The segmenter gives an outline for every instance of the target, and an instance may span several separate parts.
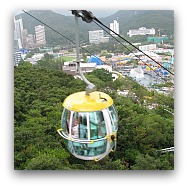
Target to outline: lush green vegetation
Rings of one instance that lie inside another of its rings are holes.
[[[56,62],[50,59],[42,59],[36,66],[32,66],[28,63],[22,63],[14,69],[14,162],[15,169],[20,170],[26,169],[31,170],[128,170],[144,169],[153,170],[170,170],[174,168],[174,157],[173,153],[169,153],[161,154],[160,149],[168,147],[174,146],[174,120],[172,115],[164,110],[164,106],[173,112],[174,103],[172,98],[154,93],[150,93],[144,88],[128,78],[119,79],[113,82],[110,73],[103,70],[97,70],[87,75],[87,78],[97,86],[98,90],[108,93],[113,99],[119,115],[119,124],[117,148],[115,152],[111,153],[99,162],[91,161],[84,161],[76,158],[69,153],[64,144],[63,140],[56,131],[61,126],[62,101],[70,94],[79,91],[85,90],[85,85],[80,79],[75,79],[71,76],[63,73],[60,69],[60,62]],[[124,97],[117,94],[118,89],[120,90],[129,89],[129,95]],[[154,110],[150,110],[146,107],[152,103],[156,103],[160,105]],[[147,100],[144,96],[150,96],[151,98]]]

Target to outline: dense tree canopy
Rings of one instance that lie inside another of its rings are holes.
[[[113,99],[118,112],[119,120],[117,147],[116,151],[111,153],[99,162],[91,161],[84,161],[76,158],[70,154],[65,146],[62,138],[58,135],[57,130],[61,125],[62,103],[67,96],[75,92],[85,90],[85,84],[79,79],[75,79],[71,76],[64,73],[55,66],[55,62],[49,59],[40,61],[36,66],[26,66],[26,64],[21,64],[14,69],[14,162],[15,169],[21,170],[25,169],[32,170],[125,170],[127,169],[134,170],[140,169],[161,170],[174,169],[174,157],[173,153],[165,153],[163,154],[159,151],[163,148],[174,146],[174,123],[173,116],[167,112],[163,110],[165,105],[169,109],[173,110],[173,99],[162,95],[155,94],[153,95],[144,88],[128,78],[122,78],[112,82],[111,74],[102,70],[93,71],[86,77],[97,86],[98,90],[108,93]],[[121,96],[117,94],[117,89],[128,89],[130,94],[126,97]],[[146,104],[153,102],[158,103],[158,107],[153,110],[148,109]],[[152,96],[152,100],[144,101],[145,95]],[[136,94],[137,98],[133,97],[132,93]],[[48,69],[47,63],[51,67]]]

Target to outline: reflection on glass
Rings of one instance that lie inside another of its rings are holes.
[[[90,112],[89,114],[90,130],[90,135],[91,139],[98,139],[106,136],[106,128],[103,115],[102,111],[97,111],[95,112]]]
[[[74,150],[77,155],[86,156],[93,156],[91,157],[96,156],[102,154],[106,152],[106,148],[107,142],[106,140],[99,140],[101,141],[97,141],[93,143],[84,143],[72,142],[73,144]]]
[[[70,119],[71,112],[64,108],[62,116],[62,130],[67,136],[69,133]]]
[[[113,121],[112,124],[112,130],[113,132],[117,131],[118,127],[118,118],[117,113],[113,105],[109,107],[109,111],[111,115]]]

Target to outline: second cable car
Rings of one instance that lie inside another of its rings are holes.
[[[57,131],[64,139],[67,147],[70,152],[76,157],[85,160],[99,160],[107,155],[116,148],[116,141],[118,126],[118,120],[116,111],[114,107],[112,98],[108,95],[102,92],[95,91],[87,95],[85,91],[81,92],[75,93],[66,98],[63,104],[64,108],[62,116],[62,128]]]

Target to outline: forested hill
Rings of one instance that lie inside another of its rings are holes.
[[[140,27],[152,28],[152,27],[156,29],[156,34],[159,27],[161,30],[161,34],[165,34],[170,35],[174,34],[174,12],[171,10],[121,10],[110,16],[99,19],[109,27],[110,22],[114,22],[112,21],[117,18],[120,25],[120,34],[126,35],[127,31],[130,29],[136,29]],[[28,12],[30,14],[51,27],[65,36],[63,37],[45,26],[46,30],[46,36],[48,45],[52,46],[57,45],[67,44],[71,45],[71,42],[65,38],[66,37],[70,39],[70,40],[74,41],[74,35],[75,37],[74,28],[74,16],[65,16],[54,12],[49,10],[33,10]],[[79,19],[80,41],[83,42],[88,42],[88,31],[91,30],[102,29],[94,23],[87,23]],[[34,34],[34,28],[36,25],[43,24],[38,21],[32,17],[24,13],[17,16],[16,19],[22,17],[24,29],[28,29],[28,33]]]
[[[110,155],[98,162],[92,161],[85,161],[77,159],[70,154],[66,148],[62,139],[56,131],[61,125],[62,102],[68,95],[85,89],[85,84],[79,79],[74,79],[72,76],[65,74],[61,71],[44,68],[44,61],[33,67],[28,63],[21,63],[14,70],[14,162],[14,168],[21,170],[25,169],[32,170],[60,170],[64,169],[69,170],[107,170],[146,169],[151,170],[158,169],[165,170],[174,168],[174,155],[170,153],[161,154],[160,150],[163,148],[174,146],[174,123],[173,116],[164,110],[163,104],[173,109],[173,98],[160,95],[156,96],[150,93],[141,86],[131,80],[126,78],[118,79],[113,82],[110,74],[102,69],[94,71],[86,76],[88,79],[97,86],[98,90],[106,92],[114,99],[114,103],[117,109],[119,118],[118,128],[117,148],[115,152],[111,152]],[[117,94],[118,89],[123,90],[128,88],[130,92],[127,97],[123,97]],[[152,102],[158,103],[158,107],[154,110],[149,110],[145,104],[149,105]],[[153,99],[143,103],[144,95],[150,95]],[[52,63],[51,61],[46,61],[45,66]],[[137,98],[132,97],[133,92],[136,94]]]
[[[156,33],[158,33],[157,31],[160,27],[161,31],[161,34],[165,34],[170,35],[174,34],[174,11],[172,10],[121,10],[116,13],[103,19],[104,22],[109,25],[110,21],[111,23],[113,19],[117,20],[117,18],[120,25],[120,32],[121,34],[125,34],[131,29],[138,29],[139,27],[154,28],[156,29]]]

